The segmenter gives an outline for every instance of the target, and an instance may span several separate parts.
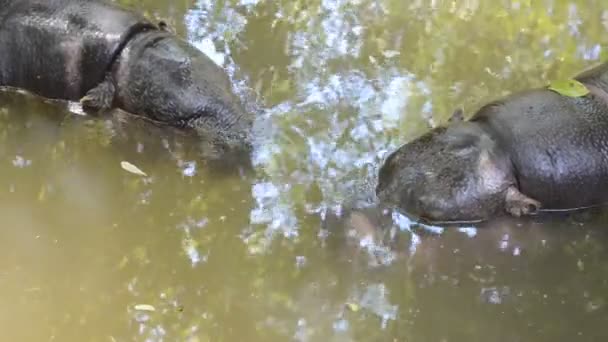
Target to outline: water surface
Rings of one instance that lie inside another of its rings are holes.
[[[469,115],[486,102],[514,91],[544,85],[552,80],[568,78],[606,58],[608,12],[603,1],[341,1],[160,1],[124,1],[154,19],[168,21],[178,32],[229,70],[237,91],[258,118],[260,137],[254,156],[254,170],[220,169],[200,158],[195,141],[118,114],[103,118],[83,117],[75,104],[57,103],[14,92],[0,92],[0,317],[0,338],[9,341],[604,341],[608,336],[608,241],[605,214],[586,213],[525,220],[498,220],[482,226],[437,228],[420,225],[400,215],[384,215],[374,210],[373,186],[377,169],[388,152],[446,120],[457,107]],[[126,160],[147,172],[146,178],[130,174],[119,167]],[[349,211],[355,205],[372,219]]]

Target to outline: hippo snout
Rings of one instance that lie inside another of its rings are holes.
[[[218,156],[225,154],[239,155],[241,154],[246,155],[252,151],[252,123],[246,115],[239,111],[232,111],[220,110],[220,115],[210,115],[207,113],[200,114],[193,119],[188,121],[186,126],[192,128],[196,132],[199,137],[209,143]]]
[[[428,177],[419,173],[412,171],[410,176],[402,178],[404,182],[399,184],[399,189],[389,201],[407,214],[430,223],[436,223],[462,221],[465,216],[469,221],[478,219],[471,209],[476,207],[475,199],[467,194],[460,193],[457,189],[452,188],[440,183],[435,177]]]
[[[451,215],[455,210],[454,206],[450,206],[448,202],[441,198],[435,196],[429,195],[423,195],[417,198],[417,205],[413,207],[416,208],[414,214],[423,219],[430,221],[451,221]]]
[[[436,211],[429,208],[435,208],[435,197],[425,192],[426,186],[428,182],[427,177],[413,166],[408,166],[390,173],[385,172],[385,177],[382,177],[376,189],[376,192],[381,200],[406,209],[407,213],[418,216],[422,216],[429,211]]]
[[[448,194],[437,192],[433,189],[432,185],[433,179],[413,169],[405,174],[407,174],[403,179],[403,189],[397,202],[401,207],[406,208],[408,213],[424,219],[433,221],[435,220],[444,221],[454,209],[449,205]]]

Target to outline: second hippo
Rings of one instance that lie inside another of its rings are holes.
[[[523,91],[483,106],[467,121],[455,122],[443,127],[438,127],[401,147],[387,158],[379,173],[379,181],[376,191],[379,199],[430,222],[477,221],[487,219],[505,212],[516,216],[533,214],[541,210],[567,210],[595,206],[608,202],[608,64],[603,64],[581,74],[575,78],[589,90],[587,96],[569,97],[545,88]]]
[[[204,54],[182,39],[137,14],[104,1],[92,0],[0,0],[0,86],[23,88],[44,97],[80,101],[86,109],[96,111],[117,107],[132,113],[174,126],[193,129],[202,137],[212,142],[219,152],[234,150],[249,150],[252,119],[232,92],[227,74]]]

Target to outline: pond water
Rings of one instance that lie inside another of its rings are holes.
[[[47,101],[23,93],[0,92],[0,298],[0,338],[9,341],[606,341],[608,335],[608,220],[602,212],[544,217],[531,220],[500,219],[481,226],[436,228],[419,224],[397,214],[384,214],[374,208],[373,188],[376,172],[387,152],[446,120],[457,107],[471,115],[480,105],[510,92],[547,84],[550,80],[567,78],[607,58],[608,14],[604,1],[523,0],[519,1],[325,0],[125,1],[120,2],[168,22],[182,35],[228,69],[245,104],[257,113],[260,136],[253,156],[253,170],[213,165],[199,157],[195,141],[120,114],[101,118],[83,117],[75,104]],[[122,170],[121,161],[129,161],[148,174],[143,178]]]

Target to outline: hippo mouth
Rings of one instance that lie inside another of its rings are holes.
[[[402,204],[405,199],[409,204],[404,206],[404,205],[397,203],[392,204],[393,209],[405,215],[416,222],[429,225],[437,225],[441,226],[448,225],[454,225],[458,226],[463,225],[467,225],[480,223],[488,220],[484,218],[451,219],[446,217],[446,213],[457,211],[461,211],[456,209],[447,207],[444,201],[436,202],[432,205],[427,201],[424,200],[424,196],[416,196],[412,188],[408,188],[401,199]],[[407,196],[407,199],[403,198]]]
[[[430,217],[429,215],[422,214],[417,216],[418,220],[423,223],[431,225],[460,225],[477,224],[485,221],[488,219],[477,218],[479,219],[435,219]]]

